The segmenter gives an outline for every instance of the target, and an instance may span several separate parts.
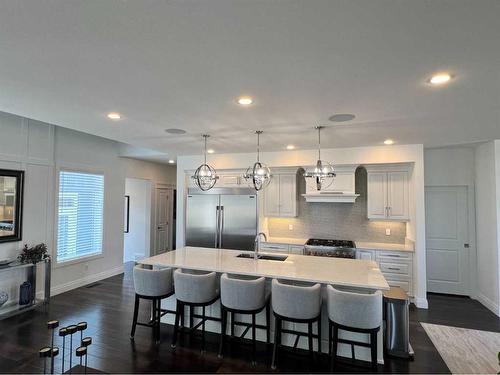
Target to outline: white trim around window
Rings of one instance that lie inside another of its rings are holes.
[[[55,204],[54,247],[52,256],[54,268],[58,268],[101,258],[105,257],[105,251],[104,247],[105,241],[105,217],[106,185],[106,175],[102,170],[92,169],[87,166],[73,165],[69,165],[59,165],[56,167],[55,200]],[[98,176],[102,176],[102,210],[101,217],[102,223],[101,225],[100,252],[67,259],[67,260],[58,261],[59,233],[59,219],[60,177],[62,172],[88,174]]]

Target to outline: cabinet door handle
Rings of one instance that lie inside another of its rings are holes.
[[[395,270],[399,271],[401,269],[399,268],[388,267],[389,270]]]
[[[389,257],[394,257],[399,258],[400,256],[401,255],[388,254],[383,255]]]

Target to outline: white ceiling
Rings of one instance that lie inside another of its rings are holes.
[[[143,149],[145,157],[159,158],[200,152],[202,133],[211,133],[210,145],[218,152],[246,152],[254,149],[253,129],[264,129],[264,150],[281,150],[290,142],[301,148],[315,148],[316,136],[312,127],[319,123],[332,126],[324,132],[323,147],[349,147],[381,144],[385,138],[393,138],[398,143],[422,143],[427,147],[474,142],[500,137],[500,2],[496,0],[251,0],[181,0],[177,1],[129,0],[0,0],[0,110],[17,114],[121,141]],[[430,87],[425,81],[432,72],[448,70],[457,77],[446,87]],[[333,113],[355,113],[355,121],[336,125],[327,120]],[[241,94],[252,95],[256,101],[250,108],[242,108],[233,102]],[[110,110],[123,113],[124,120],[114,123],[105,117]],[[182,136],[167,135],[164,128],[184,128],[188,133]]]

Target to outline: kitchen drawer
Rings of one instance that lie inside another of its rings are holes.
[[[375,252],[371,250],[365,250],[357,249],[356,252],[356,257],[357,259],[366,260],[370,260],[374,261],[375,259]]]
[[[284,244],[272,243],[262,242],[261,245],[260,249],[262,252],[266,252],[283,253],[288,254],[289,250],[289,246],[288,244]]]
[[[379,266],[380,270],[384,273],[393,273],[405,275],[409,276],[411,273],[411,263],[407,262],[389,262],[384,260],[379,262]]]
[[[395,261],[399,260],[410,261],[412,260],[412,253],[409,252],[379,251],[377,253],[377,260],[382,261],[384,260]]]
[[[290,244],[289,249],[290,254],[301,255],[303,255],[304,251],[304,246],[292,245],[291,246]]]

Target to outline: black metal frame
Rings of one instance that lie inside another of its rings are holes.
[[[24,171],[20,170],[16,170],[0,169],[0,176],[5,176],[12,177],[16,178],[16,186],[14,214],[14,234],[7,236],[0,236],[0,243],[7,242],[16,242],[22,240],[22,226],[24,191]]]
[[[160,342],[160,329],[161,317],[169,313],[175,314],[175,311],[164,309],[161,308],[161,300],[162,300],[171,296],[174,295],[174,292],[164,295],[160,296],[146,296],[135,293],[135,300],[133,318],[133,322],[130,337],[131,340],[134,340],[135,333],[137,325],[153,328],[153,338],[157,344]],[[139,304],[141,299],[152,300],[152,316],[150,321],[146,323],[137,321],[138,317]]]
[[[310,319],[296,319],[282,316],[273,311],[275,319],[275,333],[273,350],[272,363],[271,368],[276,370],[277,349],[281,344],[281,333],[295,334],[297,336],[293,348],[295,351],[301,336],[307,336],[308,338],[309,353],[310,361],[312,362],[314,354],[313,347],[313,340],[315,337],[318,341],[318,353],[321,354],[321,312],[317,317]],[[308,323],[308,332],[297,331],[288,329],[282,329],[282,321],[298,323]],[[317,324],[317,334],[313,334],[312,325],[316,322]]]
[[[179,323],[181,323],[182,330],[184,327],[184,310],[185,306],[189,306],[190,310],[190,326],[188,332],[190,334],[197,330],[202,325],[202,346],[201,350],[203,354],[205,351],[205,322],[208,320],[221,322],[221,319],[214,317],[206,316],[205,308],[211,305],[217,301],[221,297],[217,296],[217,297],[210,301],[203,303],[195,303],[182,301],[177,298],[176,307],[174,329],[173,336],[173,340],[171,346],[174,350],[176,348],[178,332],[179,332]],[[194,312],[194,307],[202,307],[202,315],[196,314]],[[194,326],[194,318],[202,319]]]
[[[225,340],[227,325],[227,316],[229,312],[231,315],[231,339],[235,339],[234,330],[234,326],[242,326],[246,328],[238,338],[243,339],[252,327],[252,365],[256,365],[256,329],[261,329],[266,330],[266,341],[268,345],[270,342],[270,298],[267,298],[266,303],[261,308],[253,310],[245,310],[228,308],[221,303],[221,333],[219,351],[219,358],[222,358],[223,354],[224,340]],[[252,323],[242,322],[235,320],[235,314],[252,315]],[[256,315],[266,309],[266,325],[256,324]]]
[[[380,326],[373,329],[365,329],[350,327],[336,323],[329,319],[329,352],[331,359],[331,370],[334,371],[337,359],[337,353],[338,343],[351,344],[351,349],[352,359],[355,360],[354,346],[370,347],[371,351],[371,371],[377,371],[377,334],[380,329]],[[338,329],[349,332],[370,334],[370,343],[361,342],[352,340],[338,338]]]
[[[129,233],[130,231],[130,197],[129,195],[125,195],[124,197],[125,201],[125,207],[126,213],[125,211],[126,217],[125,223],[124,233]]]

